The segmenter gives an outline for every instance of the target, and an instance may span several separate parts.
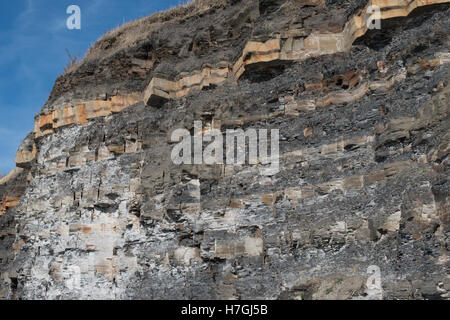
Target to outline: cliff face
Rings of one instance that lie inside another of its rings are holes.
[[[202,3],[145,18],[110,33],[96,43],[81,64],[58,78],[46,105],[35,118],[35,128],[20,146],[16,159],[18,169],[0,181],[0,298],[5,299],[332,299],[449,299],[450,208],[449,203],[449,53],[450,7],[446,0],[373,0],[369,1],[283,0],[218,0]],[[173,130],[183,128],[194,131],[194,121],[200,121],[208,129],[280,129],[280,172],[268,176],[261,174],[262,165],[175,165],[171,159]],[[371,4],[381,8],[381,30],[367,28],[366,20],[371,18],[367,9]]]

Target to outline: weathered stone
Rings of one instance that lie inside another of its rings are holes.
[[[20,146],[16,160],[18,168],[0,181],[0,299],[13,299],[448,299],[450,290],[446,279],[450,258],[449,221],[449,86],[448,42],[444,36],[450,28],[450,6],[436,1],[325,1],[257,0],[239,1],[211,0],[213,7],[193,7],[144,19],[143,23],[127,25],[99,40],[79,66],[58,78],[48,102],[36,117],[34,131]],[[175,129],[184,128],[194,133],[194,121],[203,121],[202,135],[216,129],[224,133],[229,129],[279,129],[279,172],[263,176],[264,163],[175,165],[171,159],[174,142],[170,138]],[[366,8],[373,3],[382,7],[382,30],[366,30]]]

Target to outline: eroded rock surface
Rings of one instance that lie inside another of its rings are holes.
[[[18,169],[0,181],[0,299],[449,299],[450,283],[449,145],[450,5],[444,1],[423,1],[227,0],[215,0],[207,7],[196,4],[142,20],[107,35],[96,43],[82,63],[57,79],[49,100],[35,119],[35,128],[19,148],[16,159]],[[171,160],[171,133],[180,127],[190,130],[199,119],[207,129],[280,129],[280,172],[269,176],[261,175],[262,165],[175,165]],[[381,30],[368,30],[364,23],[370,4],[382,7]],[[380,289],[372,288],[372,271],[379,272]],[[133,42],[123,34],[140,30]]]

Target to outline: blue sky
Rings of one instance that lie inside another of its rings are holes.
[[[88,48],[107,31],[132,20],[172,7],[180,3],[181,0],[23,0],[1,1],[0,8],[0,173],[5,175],[15,167],[14,162],[15,154],[20,143],[33,128],[34,117],[46,102],[56,78],[63,71],[69,60],[66,49],[74,56],[83,57]],[[81,9],[81,30],[67,30],[66,21],[69,16],[66,12],[67,7],[73,4],[78,5]]]

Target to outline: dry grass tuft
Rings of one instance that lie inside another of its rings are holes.
[[[77,57],[79,56],[74,56],[70,53],[68,49],[66,49],[66,52],[68,56],[69,60],[69,61],[63,72],[63,74],[65,74],[69,73],[74,70],[81,64],[81,60]]]
[[[71,61],[65,71],[65,73],[73,71],[84,61],[107,57],[125,48],[133,46],[143,40],[148,39],[151,34],[160,28],[167,22],[174,21],[198,14],[207,10],[215,6],[223,4],[227,2],[226,0],[186,0],[186,2],[182,2],[177,6],[165,11],[155,13],[149,16],[132,21],[107,32],[89,48],[84,58],[80,61]]]

